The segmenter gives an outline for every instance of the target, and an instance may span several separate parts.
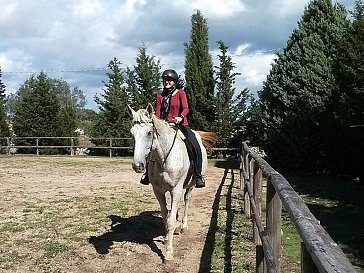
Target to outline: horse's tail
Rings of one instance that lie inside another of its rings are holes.
[[[197,131],[197,132],[201,137],[203,146],[205,147],[208,154],[210,154],[212,153],[212,149],[218,140],[219,138],[217,134],[213,132]]]

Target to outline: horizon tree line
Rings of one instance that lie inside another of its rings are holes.
[[[301,19],[289,38],[282,52],[278,52],[261,90],[258,93],[258,97],[254,97],[248,89],[235,90],[236,77],[241,74],[235,71],[236,67],[228,53],[229,46],[222,41],[217,41],[219,52],[217,66],[213,66],[212,57],[209,50],[208,23],[199,10],[191,16],[191,32],[189,41],[184,43],[185,53],[185,79],[180,79],[179,84],[186,92],[190,107],[189,120],[193,129],[216,131],[220,136],[220,145],[238,146],[241,140],[249,140],[251,144],[263,147],[275,167],[284,169],[321,170],[356,173],[355,169],[364,163],[364,148],[361,140],[364,136],[364,82],[363,78],[364,62],[364,6],[362,0],[356,1],[354,11],[350,12],[351,19],[342,4],[334,4],[329,0],[313,0],[306,7]],[[60,128],[74,128],[78,126],[80,117],[87,121],[89,133],[94,136],[120,137],[128,134],[130,123],[124,108],[128,104],[135,108],[145,107],[148,102],[154,102],[160,88],[161,65],[156,56],[150,56],[147,52],[147,48],[144,44],[139,47],[135,66],[123,69],[120,61],[115,58],[109,62],[108,82],[104,82],[103,94],[95,99],[99,109],[99,113],[93,113],[75,104],[75,96],[83,94],[81,90],[73,91],[58,80],[50,79],[42,72],[37,78],[33,75],[19,90],[16,95],[6,99],[8,107],[14,110],[10,115],[16,134],[23,135],[22,127],[14,123],[27,120],[31,124],[38,116],[26,119],[17,117],[28,113],[25,108],[49,101],[48,110],[58,113],[52,117],[58,121]],[[0,110],[0,137],[10,135],[4,126],[4,120],[9,119],[6,114],[4,91],[5,87],[1,82],[1,68],[0,70],[0,97],[2,101]],[[41,89],[49,98],[43,101],[35,96]],[[71,130],[63,130],[53,129],[53,134],[72,134]],[[355,160],[349,168],[344,162],[347,156]],[[33,128],[26,128],[28,134],[34,134]],[[68,96],[60,96],[60,89]],[[54,91],[47,93],[44,87]]]

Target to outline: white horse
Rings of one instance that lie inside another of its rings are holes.
[[[183,140],[179,137],[174,129],[170,127],[168,123],[157,118],[154,114],[154,109],[150,103],[146,109],[142,109],[135,111],[129,106],[127,107],[129,115],[132,117],[133,124],[131,130],[134,140],[134,155],[132,167],[138,173],[142,173],[147,169],[150,182],[153,188],[154,193],[160,205],[162,218],[163,216],[166,232],[165,240],[166,250],[164,257],[166,261],[173,259],[173,234],[180,229],[182,233],[188,229],[188,211],[193,189],[195,185],[195,181],[190,163],[186,146]],[[217,134],[210,132],[200,132],[200,134],[195,132],[196,137],[201,146],[202,158],[202,175],[205,175],[207,170],[207,153],[203,143],[210,149],[217,140]],[[178,220],[178,209],[182,198],[184,196],[185,208],[182,220],[182,225]],[[167,209],[166,196],[169,191],[171,198],[171,208],[169,214]],[[212,145],[208,146],[209,142]]]

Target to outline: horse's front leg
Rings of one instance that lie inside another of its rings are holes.
[[[179,207],[180,202],[183,192],[183,186],[181,182],[180,185],[175,186],[171,192],[171,209],[169,214],[167,218],[167,231],[165,245],[166,243],[166,251],[165,260],[172,260],[173,258],[173,235],[178,225],[177,214]]]
[[[188,231],[189,227],[188,226],[188,215],[190,203],[191,200],[193,187],[189,188],[187,188],[185,194],[184,193],[184,198],[185,208],[182,220],[182,224],[181,231],[182,233]]]
[[[165,193],[160,191],[157,189],[153,187],[153,190],[156,197],[159,203],[161,211],[161,215],[163,219],[165,227],[165,231],[167,231],[167,219],[168,211],[167,206]]]

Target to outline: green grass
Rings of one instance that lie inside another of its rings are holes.
[[[253,252],[254,248],[251,237],[252,233],[250,220],[246,218],[243,212],[242,201],[240,196],[238,187],[234,186],[239,183],[236,180],[237,176],[235,173],[234,177],[228,177],[224,182],[221,188],[221,192],[218,204],[217,222],[216,226],[214,248],[212,253],[211,262],[211,272],[253,272],[254,268]]]
[[[143,205],[143,199],[146,194],[136,194],[133,196],[123,196],[122,200],[100,196],[68,197],[64,196],[57,200],[50,202],[43,200],[38,200],[37,203],[33,202],[25,202],[19,205],[24,208],[20,211],[19,219],[9,219],[0,223],[0,241],[3,248],[9,250],[0,254],[0,270],[9,270],[16,269],[17,266],[29,261],[31,254],[33,262],[33,268],[30,270],[45,272],[63,272],[57,264],[56,259],[60,255],[73,260],[72,256],[75,249],[79,249],[90,243],[85,239],[106,229],[104,228],[110,225],[110,221],[106,216],[114,213],[123,217],[132,216],[144,210]],[[29,254],[21,255],[16,250],[12,250],[15,240]],[[78,213],[76,219],[74,213]]]
[[[364,234],[363,230],[364,224],[364,211],[363,206],[364,198],[362,185],[352,181],[325,175],[310,175],[306,174],[294,175],[286,175],[286,179],[290,182],[293,187],[303,198],[308,207],[332,238],[340,247],[359,273],[364,273]],[[292,266],[294,270],[284,272],[300,272],[295,268],[300,259],[300,239],[293,225],[283,213],[283,236],[282,238],[284,246],[283,251],[284,257],[284,261],[288,266]]]
[[[362,205],[364,202],[362,186],[349,181],[343,181],[333,177],[305,175],[295,176],[286,178],[303,198],[311,211],[334,240],[340,247],[359,273],[364,273],[364,235],[363,231],[364,223],[364,210]],[[241,197],[238,193],[237,185],[238,173],[234,180],[227,178],[222,186],[220,195],[214,248],[212,255],[212,263],[211,272],[253,272],[255,267],[255,255],[251,237],[252,233],[250,220],[244,217]],[[301,239],[287,213],[283,209],[282,218],[282,250],[281,273],[291,273],[300,272],[300,255]],[[223,168],[236,166],[236,162],[226,161],[221,162],[216,160],[215,165]]]

